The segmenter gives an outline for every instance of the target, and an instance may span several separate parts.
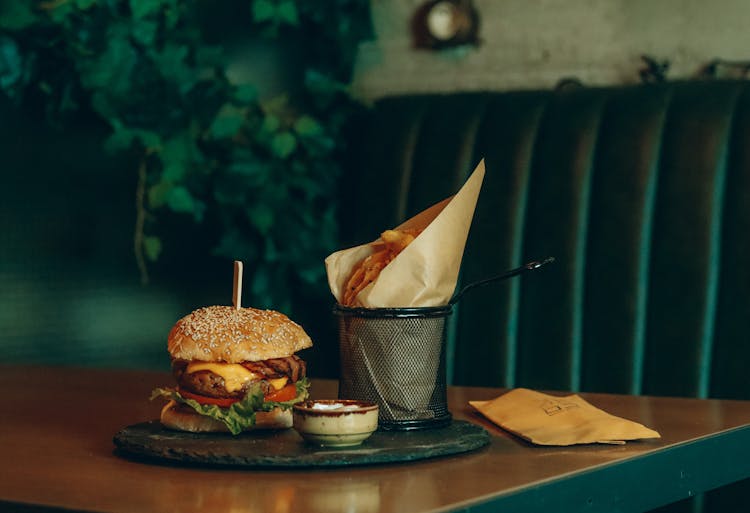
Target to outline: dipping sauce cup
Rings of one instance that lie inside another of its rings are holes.
[[[293,406],[293,427],[307,442],[324,446],[341,447],[358,445],[371,436],[378,426],[378,404],[366,401],[339,399],[329,400],[308,400]]]

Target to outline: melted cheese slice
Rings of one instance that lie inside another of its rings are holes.
[[[212,372],[222,377],[224,380],[226,390],[230,393],[241,389],[244,384],[252,380],[259,379],[259,376],[239,364],[202,362],[190,362],[187,367],[186,372],[189,373],[205,370]]]
[[[185,371],[189,373],[206,370],[221,376],[224,380],[226,390],[230,393],[241,389],[246,382],[262,378],[239,364],[202,362],[190,362]],[[288,381],[288,377],[280,377],[282,378],[270,379],[267,381],[274,389],[279,390],[285,386]]]
[[[274,389],[279,390],[283,388],[287,383],[288,381],[288,377],[281,377],[283,378],[272,379],[268,380],[268,381]]]

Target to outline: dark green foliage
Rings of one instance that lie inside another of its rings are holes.
[[[248,286],[254,305],[290,309],[292,292],[298,285],[324,286],[323,258],[337,246],[336,184],[339,177],[344,125],[357,106],[347,92],[356,44],[369,35],[369,3],[365,0],[339,0],[322,3],[299,0],[209,1],[145,0],[55,0],[40,2],[0,1],[0,91],[21,108],[41,111],[50,123],[63,128],[74,116],[96,116],[110,131],[104,149],[133,158],[141,180],[136,196],[141,214],[135,228],[136,256],[146,278],[146,261],[158,259],[170,234],[160,232],[159,217],[167,211],[183,216],[186,222],[215,223],[215,252],[226,257],[248,261]],[[223,39],[224,26],[256,38],[266,38],[267,46],[293,44],[300,78],[293,91],[270,98],[259,98],[255,85],[232,77]]]

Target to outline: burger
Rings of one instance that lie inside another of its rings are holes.
[[[235,435],[250,429],[276,429],[292,427],[292,405],[307,399],[309,382],[306,377],[306,363],[294,353],[312,346],[311,339],[300,326],[278,311],[226,306],[211,306],[196,310],[179,320],[169,332],[167,343],[173,373],[177,383],[176,388],[157,388],[152,394],[152,399],[160,397],[168,400],[161,412],[160,420],[165,427],[188,432],[230,432]]]

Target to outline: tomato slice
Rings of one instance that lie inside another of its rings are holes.
[[[215,398],[192,393],[179,388],[179,392],[185,399],[192,399],[201,404],[205,404],[216,405],[223,408],[227,408],[241,399],[231,398]],[[265,401],[283,402],[291,400],[295,398],[297,394],[296,386],[291,383],[278,390],[274,391],[264,397]]]
[[[273,392],[266,396],[265,397],[265,401],[283,402],[291,400],[295,398],[297,394],[296,387],[294,383],[290,383],[279,390]]]
[[[187,399],[192,399],[201,404],[205,404],[218,405],[216,406],[227,408],[239,400],[240,399],[226,398],[216,398],[204,396],[179,389],[180,395]]]

